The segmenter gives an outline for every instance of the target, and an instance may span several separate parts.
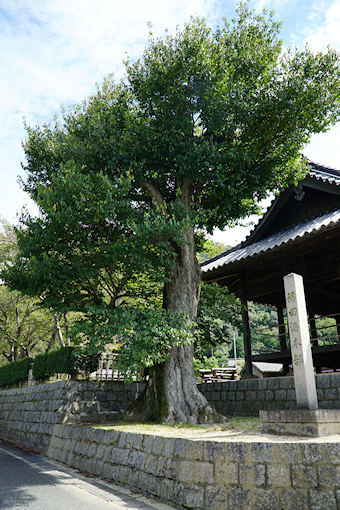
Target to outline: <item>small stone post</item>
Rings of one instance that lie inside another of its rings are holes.
[[[289,328],[290,342],[296,393],[297,407],[301,409],[318,409],[317,396],[310,341],[306,306],[302,276],[292,273],[284,277],[284,282],[288,323]]]

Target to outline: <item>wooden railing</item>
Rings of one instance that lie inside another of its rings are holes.
[[[145,375],[144,366],[137,370],[132,371],[121,364],[120,354],[107,354],[103,354],[99,362],[99,365],[95,373],[90,374],[98,381],[109,380],[121,381],[130,380],[137,381],[141,381],[145,379]]]
[[[229,380],[237,380],[237,369],[234,367],[227,367],[223,368],[215,367],[217,368],[205,369],[199,369],[200,377],[201,375],[202,382],[213,382]]]

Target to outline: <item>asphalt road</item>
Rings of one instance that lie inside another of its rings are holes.
[[[16,448],[0,441],[0,509],[23,510],[154,510],[173,510],[172,507],[115,485],[104,482],[97,478],[89,479],[78,472],[61,464]]]

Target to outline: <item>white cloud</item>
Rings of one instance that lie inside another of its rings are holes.
[[[20,172],[20,161],[24,156],[19,142],[24,138],[23,117],[31,124],[47,122],[59,111],[61,103],[67,105],[77,103],[95,91],[96,82],[100,83],[111,72],[119,79],[123,73],[122,61],[128,52],[132,60],[141,55],[148,36],[147,22],[152,22],[155,35],[161,35],[167,27],[171,31],[188,20],[191,14],[214,18],[216,0],[174,0],[170,2],[163,0],[123,0],[9,0],[5,2],[0,1],[0,70],[0,93],[3,101],[0,110],[0,176],[2,184],[0,199],[0,213],[12,221],[15,210],[21,209],[25,197],[17,184],[17,176]]]
[[[2,102],[0,109],[0,177],[3,184],[0,199],[0,213],[12,221],[14,211],[20,208],[25,199],[16,182],[23,154],[19,141],[25,137],[22,120],[24,115],[30,124],[41,123],[51,120],[54,114],[59,112],[60,104],[76,104],[94,91],[96,82],[101,83],[104,77],[113,72],[118,79],[123,73],[122,61],[128,52],[132,59],[139,58],[145,46],[148,33],[147,21],[152,22],[154,35],[162,35],[167,27],[172,33],[176,26],[188,21],[190,15],[204,15],[210,23],[218,22],[224,14],[228,18],[234,15],[237,0],[174,0],[170,2],[166,0],[73,0],[0,0],[0,91]],[[309,39],[310,44],[339,44],[339,0],[331,2],[320,0],[314,3],[310,0],[309,19],[300,16],[301,32],[294,31]],[[296,0],[255,0],[250,4],[260,11],[263,7],[277,10],[276,19],[285,18],[285,26],[295,30],[297,24],[293,17],[287,18],[288,12],[295,13]],[[334,146],[335,137],[330,137],[331,142],[316,142],[314,150],[321,156],[312,158],[326,164],[323,154],[330,153],[329,143]],[[324,153],[322,146],[328,147]]]
[[[313,23],[313,29],[308,35],[305,40],[313,51],[320,51],[324,50],[329,46],[333,47],[339,50],[340,48],[340,0],[335,0],[329,8],[329,2],[314,2],[310,12],[310,19]]]

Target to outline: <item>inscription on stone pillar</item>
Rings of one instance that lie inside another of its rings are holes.
[[[289,333],[295,385],[297,403],[297,407],[301,409],[317,409],[318,407],[316,388],[311,349],[307,314],[303,282],[302,276],[292,273],[284,277],[284,282]]]

